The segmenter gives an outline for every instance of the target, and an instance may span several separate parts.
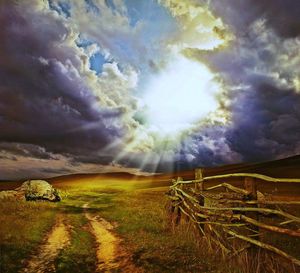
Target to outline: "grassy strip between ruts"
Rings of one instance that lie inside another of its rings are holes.
[[[81,208],[77,208],[72,210],[70,206],[64,213],[66,220],[68,224],[71,228],[70,232],[71,238],[70,245],[66,248],[61,251],[55,261],[55,267],[57,273],[75,272],[80,272],[84,273],[89,272],[95,272],[95,268],[96,254],[95,250],[94,239],[92,235],[89,231],[88,222]]]
[[[45,235],[51,229],[54,224],[57,205],[52,203],[40,202],[12,201],[13,200],[1,200],[0,205],[0,221],[1,225],[0,232],[0,272],[4,272],[8,273],[13,272],[18,272],[23,266],[25,261],[43,240]]]

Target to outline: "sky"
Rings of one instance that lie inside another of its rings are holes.
[[[207,166],[272,160],[300,154],[300,2],[293,0],[66,0],[0,0],[0,179],[41,178],[74,173],[113,172],[125,171],[139,174],[169,172]]]

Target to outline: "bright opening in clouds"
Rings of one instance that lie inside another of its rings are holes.
[[[192,127],[197,122],[206,117],[210,113],[214,112],[218,107],[216,95],[220,88],[214,80],[214,76],[204,64],[182,57],[175,57],[170,63],[157,74],[153,75],[146,87],[144,99],[146,116],[146,120],[151,129],[161,134],[161,136],[173,134],[175,135],[181,133],[181,131]]]

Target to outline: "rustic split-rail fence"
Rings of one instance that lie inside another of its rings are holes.
[[[185,181],[180,178],[174,181],[167,194],[170,199],[170,209],[172,226],[178,225],[182,219],[192,222],[197,231],[201,235],[205,236],[209,233],[210,237],[217,246],[230,256],[235,256],[247,249],[265,249],[283,257],[299,267],[300,265],[299,256],[287,252],[274,244],[274,236],[282,237],[281,236],[297,237],[298,243],[300,239],[300,218],[293,213],[300,203],[300,199],[289,200],[283,199],[276,199],[272,194],[266,195],[257,189],[258,183],[272,183],[270,187],[276,189],[278,184],[287,183],[293,183],[296,187],[300,186],[300,179],[280,178],[276,178],[254,173],[237,173],[204,177],[202,169],[195,169],[195,180]],[[239,249],[232,242],[239,240]]]

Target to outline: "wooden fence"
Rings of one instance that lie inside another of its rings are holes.
[[[260,174],[250,173],[238,173],[204,177],[202,169],[195,169],[195,180],[184,181],[180,178],[173,180],[173,184],[167,194],[170,199],[170,205],[171,221],[173,225],[179,224],[182,218],[192,221],[197,230],[204,236],[209,234],[214,243],[229,255],[236,255],[249,248],[262,248],[277,254],[287,259],[296,265],[300,267],[300,260],[273,244],[272,240],[267,241],[268,233],[272,232],[282,236],[298,237],[298,242],[300,242],[300,218],[287,210],[300,204],[300,200],[277,200],[271,196],[267,196],[257,190],[258,183],[273,183],[274,187],[279,183],[300,183],[300,179],[294,179],[274,178]],[[239,250],[233,247],[233,238],[241,242]],[[233,180],[238,181],[239,186],[234,185]],[[220,179],[227,182],[220,183]],[[294,184],[298,187],[300,184]]]

